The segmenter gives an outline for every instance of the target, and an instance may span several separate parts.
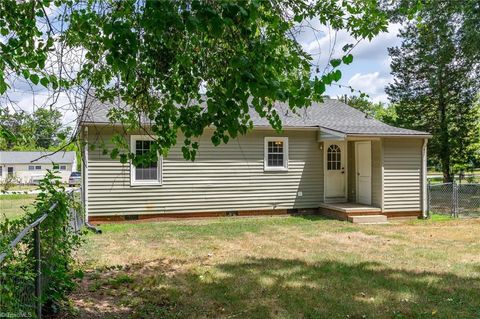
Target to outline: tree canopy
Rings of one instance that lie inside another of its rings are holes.
[[[0,18],[1,33],[9,40],[0,45],[0,94],[8,87],[8,74],[19,74],[36,84],[52,87],[84,86],[94,88],[96,97],[106,102],[123,101],[129,108],[115,107],[109,114],[111,120],[122,123],[127,130],[143,129],[139,114],[145,115],[149,125],[148,133],[156,137],[152,153],[165,154],[176,141],[179,131],[185,136],[183,151],[185,159],[194,159],[198,145],[195,140],[207,128],[213,129],[212,142],[217,145],[248,131],[253,126],[248,114],[249,107],[253,106],[259,115],[268,119],[273,128],[280,129],[281,123],[273,107],[274,101],[287,102],[293,111],[320,100],[327,86],[339,81],[342,75],[338,67],[342,64],[350,64],[354,58],[351,53],[354,43],[344,46],[342,55],[332,58],[327,68],[315,64],[315,59],[301,47],[296,38],[314,18],[336,30],[343,29],[358,39],[370,39],[387,28],[387,16],[375,0],[357,1],[324,0],[320,1],[266,1],[260,0],[238,1],[179,0],[165,1],[116,0],[76,1],[71,0],[18,2],[11,0],[1,3],[0,9],[9,13]],[[59,46],[82,50],[83,61],[70,77],[60,74],[46,74],[43,66],[48,52]],[[62,10],[53,23],[46,9],[54,4]],[[135,156],[113,149],[112,156],[120,153],[122,162]],[[55,34],[54,29],[61,24],[63,29]]]
[[[386,90],[397,114],[396,124],[403,127],[428,131],[434,135],[429,145],[430,158],[440,163],[446,181],[451,180],[452,166],[469,164],[473,159],[472,145],[478,142],[480,132],[478,125],[478,111],[474,105],[480,86],[478,51],[478,43],[470,43],[471,35],[466,30],[469,24],[469,11],[455,2],[428,1],[424,4],[415,21],[406,22],[400,33],[403,40],[401,46],[388,49],[392,60],[391,66],[395,81]],[[464,4],[474,4],[467,0]]]

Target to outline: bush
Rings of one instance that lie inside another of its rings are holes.
[[[19,183],[19,179],[17,178],[16,174],[7,174],[7,177],[0,179],[0,189],[2,192],[6,192],[17,184]]]
[[[40,225],[42,272],[42,303],[46,312],[54,311],[60,303],[66,299],[66,294],[75,287],[75,280],[76,274],[74,270],[75,261],[72,254],[81,245],[82,239],[82,233],[75,233],[70,227],[70,207],[81,211],[81,204],[74,201],[73,197],[66,193],[60,182],[60,178],[49,171],[39,186],[40,192],[32,207],[26,208],[24,217],[14,221],[6,220],[0,224],[1,235],[0,240],[0,252],[8,250],[8,256],[0,266],[0,303],[2,311],[20,309],[17,304],[23,300],[11,300],[18,296],[23,296],[27,293],[33,296],[34,290],[32,286],[34,275],[34,247],[33,236],[29,233],[13,251],[7,249],[8,244],[23,228],[32,223],[44,214],[48,213],[47,217]],[[31,302],[31,298],[25,301],[25,303]]]

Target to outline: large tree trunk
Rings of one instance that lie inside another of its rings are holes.
[[[440,75],[439,86],[439,97],[438,101],[440,121],[440,139],[439,137],[440,143],[440,162],[442,167],[443,179],[443,183],[452,182],[452,177],[450,173],[450,153],[449,136],[447,118],[446,111],[446,102],[444,96],[444,92],[443,87],[442,78]]]

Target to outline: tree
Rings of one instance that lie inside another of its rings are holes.
[[[17,112],[11,112],[6,108],[0,108],[0,120],[5,130],[9,132],[9,135],[4,137],[0,135],[0,150],[36,150],[41,149],[45,150],[54,148],[64,144],[65,139],[71,132],[71,127],[63,127],[62,120],[62,114],[58,110],[46,108],[39,108],[32,114],[23,111]]]
[[[399,35],[403,38],[401,47],[389,48],[389,53],[392,58],[391,66],[394,77],[394,83],[388,86],[386,91],[391,102],[395,104],[397,116],[396,124],[405,127],[432,132],[433,137],[429,144],[429,153],[432,158],[440,163],[445,181],[452,180],[452,166],[470,162],[473,156],[470,146],[479,139],[479,131],[475,124],[478,120],[474,105],[475,96],[479,89],[479,60],[467,48],[471,47],[465,43],[463,30],[464,20],[463,12],[458,6],[447,1],[427,1],[417,14],[416,21],[406,22]]]
[[[0,129],[0,133],[2,131],[5,133],[0,135],[0,150],[6,150],[13,149],[17,145],[24,145],[27,143],[31,142],[31,128],[29,118],[29,114],[23,111],[15,112],[11,112],[8,108],[0,108],[0,121],[2,129]]]
[[[33,129],[33,139],[37,148],[46,149],[60,145],[61,141],[65,139],[71,129],[67,128],[62,128],[62,114],[58,110],[46,108],[39,108],[31,115],[31,126]]]
[[[1,33],[10,38],[5,47],[1,47],[2,67],[42,85],[66,87],[76,85],[94,87],[96,97],[109,102],[121,100],[130,107],[125,108],[118,105],[109,114],[110,120],[122,123],[127,130],[145,129],[147,123],[155,141],[152,157],[158,152],[164,155],[177,140],[177,133],[182,132],[185,137],[183,149],[185,158],[194,159],[198,144],[196,140],[208,127],[213,129],[212,142],[217,145],[248,131],[252,125],[248,112],[252,106],[260,116],[268,118],[274,128],[281,129],[280,120],[273,107],[274,101],[287,101],[293,111],[321,98],[326,86],[340,80],[342,75],[338,65],[351,63],[353,58],[350,52],[355,43],[344,46],[342,55],[332,59],[329,67],[317,66],[311,55],[304,51],[295,38],[314,18],[336,30],[345,29],[357,39],[371,38],[387,28],[387,16],[379,7],[376,0],[352,1],[325,0],[319,1],[278,1],[274,0],[222,1],[199,0],[153,1],[129,0],[55,1],[61,13],[55,17],[55,23],[50,23],[45,7],[52,6],[52,1],[28,1],[20,3],[9,0],[0,5],[0,10],[8,13],[0,18]],[[57,46],[71,50],[82,49],[84,60],[71,77],[73,81],[66,83],[66,75],[36,74],[43,71],[45,53]],[[6,89],[5,72],[0,74],[0,94]],[[136,156],[125,151],[120,157],[123,162]],[[65,28],[52,36],[57,25]],[[111,151],[113,157],[119,154],[118,148]],[[149,123],[139,121],[142,117]]]
[[[375,103],[371,101],[367,98],[362,96],[351,96],[346,98],[346,103],[351,106],[376,119],[382,122],[389,124],[394,124],[396,121],[396,116],[395,109],[393,105],[386,105],[380,102]]]

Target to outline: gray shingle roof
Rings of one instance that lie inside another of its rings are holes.
[[[28,151],[0,151],[0,164],[18,164],[39,163],[43,163],[47,164],[51,163],[60,164],[72,164],[75,160],[76,156],[75,152],[71,151],[65,152],[58,152],[54,154],[50,152]],[[41,158],[40,157],[47,154],[51,154]]]
[[[383,136],[406,135],[420,135],[428,137],[429,133],[390,126],[377,120],[367,117],[364,113],[337,100],[333,99],[325,99],[323,103],[314,103],[307,108],[298,110],[295,115],[285,103],[277,103],[275,106],[282,120],[283,127],[290,128],[320,127],[340,132],[349,135],[370,135]],[[90,99],[84,111],[82,124],[105,123],[110,123],[107,114],[112,105],[108,105],[95,99]],[[260,127],[269,126],[268,120],[261,117],[252,109],[250,113],[254,126]],[[127,106],[121,102],[114,106],[123,108]]]

